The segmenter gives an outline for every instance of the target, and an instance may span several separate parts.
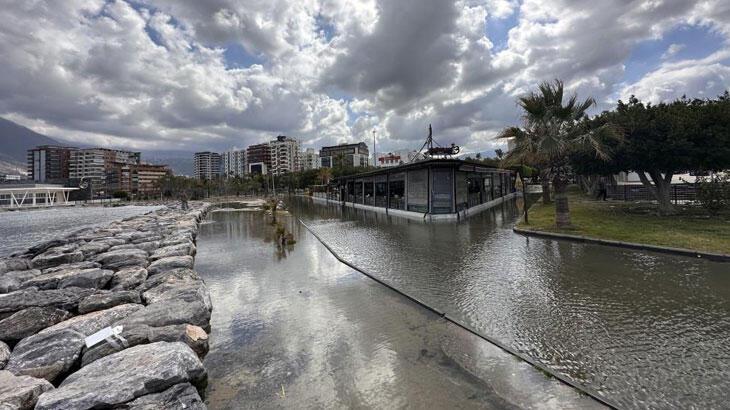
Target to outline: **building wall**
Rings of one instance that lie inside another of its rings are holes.
[[[28,151],[27,160],[27,165],[28,177],[35,182],[48,183],[65,183],[69,177],[69,164],[71,157],[71,152],[76,148],[56,146],[50,146],[46,145],[37,147]]]
[[[302,170],[320,169],[321,165],[319,153],[312,148],[307,148],[302,154]]]
[[[376,154],[376,167],[389,167],[407,164],[414,161],[424,159],[423,155],[414,150],[396,150],[398,151],[385,152]]]
[[[320,151],[320,155],[321,167],[332,168],[338,166],[361,167],[370,165],[369,149],[365,143],[361,142],[356,144],[346,144],[334,146],[323,147]]]
[[[271,162],[271,172],[276,175],[301,171],[302,167],[301,164],[300,149],[299,142],[294,139],[288,138],[284,136],[278,136],[276,140],[269,142]]]
[[[196,179],[211,180],[221,176],[222,172],[222,162],[220,154],[212,152],[199,152],[194,154],[194,176]]]
[[[222,160],[223,175],[228,178],[231,177],[242,177],[247,173],[245,160],[246,158],[246,150],[231,150],[233,151],[228,151],[221,154]]]
[[[258,144],[250,146],[246,149],[246,156],[245,160],[250,173],[250,164],[255,164],[260,163],[264,164],[267,171],[271,168],[271,150],[268,143]]]

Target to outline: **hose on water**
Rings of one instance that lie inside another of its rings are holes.
[[[416,297],[396,288],[372,274],[348,261],[343,258],[333,249],[309,226],[300,218],[298,218],[299,222],[340,262],[380,284],[426,309],[440,316],[448,322],[459,327],[476,336],[496,346],[502,350],[512,355],[565,384],[592,398],[602,404],[613,409],[619,409],[620,407],[609,399],[601,396],[598,392],[591,388],[582,385],[554,372],[540,363],[533,359],[520,353],[499,341],[488,336],[480,333],[468,325],[462,323],[446,314],[447,313],[429,305]]]

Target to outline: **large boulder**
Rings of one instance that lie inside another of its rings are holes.
[[[94,255],[105,252],[113,246],[120,245],[126,243],[123,240],[114,238],[105,238],[107,239],[96,240],[92,240],[82,245],[77,249],[83,253],[85,258],[88,258]]]
[[[62,329],[54,332],[43,332],[23,339],[14,348],[5,369],[17,375],[26,375],[45,379],[52,382],[69,371],[79,359],[84,343],[85,335],[71,329]]]
[[[198,384],[205,380],[206,373],[201,361],[189,347],[182,343],[157,342],[152,344],[138,345],[95,361],[68,376],[57,389],[44,393],[39,399],[36,405],[36,410],[91,408],[110,407],[131,401],[141,396],[162,392],[177,384],[186,383]]]
[[[41,254],[33,258],[31,262],[33,267],[38,269],[42,269],[70,263],[80,262],[84,260],[84,256],[82,252],[77,249],[76,245],[70,244],[52,248]]]
[[[0,294],[0,315],[4,313],[13,313],[31,307],[54,307],[72,312],[76,311],[79,301],[89,295],[97,292],[97,290],[81,288],[71,288],[48,290],[42,291],[33,288],[15,291],[5,294]]]
[[[66,320],[71,316],[70,312],[52,307],[30,307],[17,312],[6,318],[0,321],[0,340],[13,344],[46,328]]]
[[[174,245],[158,249],[151,254],[150,259],[152,261],[168,257],[177,256],[183,256],[187,255],[194,256],[196,252],[196,246],[191,242],[187,242],[176,245]]]
[[[86,314],[74,317],[42,330],[40,333],[52,333],[67,329],[71,329],[84,335],[88,336],[125,318],[141,310],[143,306],[139,304],[124,304],[107,309]]]
[[[4,259],[0,259],[0,275],[7,272],[14,271],[20,271],[30,269],[31,265],[30,261],[24,258],[8,258]]]
[[[10,349],[8,345],[1,341],[0,342],[0,370],[2,370],[5,366],[8,361],[9,358],[11,353]]]
[[[21,286],[24,288],[31,287],[35,287],[42,290],[73,287],[101,289],[108,283],[114,274],[114,272],[110,270],[95,268],[89,269],[73,270],[62,270],[37,276],[25,281]]]
[[[88,269],[101,267],[101,264],[91,261],[81,261],[83,262],[78,262],[70,264],[67,264],[49,268],[44,269],[41,271],[45,274],[52,273],[60,272],[58,271],[77,270]]]
[[[78,306],[78,310],[80,314],[107,309],[116,306],[124,304],[141,304],[141,299],[138,291],[111,291],[91,295],[81,300]]]
[[[171,410],[175,409],[198,410],[203,410],[207,409],[198,393],[197,389],[189,383],[181,383],[173,386],[162,392],[143,396],[125,404],[126,410]]]
[[[124,267],[131,266],[140,266],[145,267],[148,263],[147,259],[148,253],[140,249],[123,249],[121,250],[111,251],[97,255],[95,260],[100,263],[106,268],[117,270]]]
[[[34,408],[38,398],[41,394],[54,388],[52,384],[46,380],[27,376],[17,376],[10,372],[0,370],[0,409],[7,410],[29,410]]]
[[[148,272],[145,268],[136,266],[138,267],[131,267],[123,268],[117,271],[112,278],[110,284],[110,288],[113,290],[120,290],[133,289],[144,283],[148,276]]]
[[[153,275],[174,269],[186,268],[187,269],[192,269],[194,264],[194,260],[192,256],[186,255],[184,256],[175,256],[162,258],[155,261],[150,264],[147,268],[149,275]]]
[[[202,280],[196,281],[168,281],[150,289],[144,292],[142,296],[146,304],[151,304],[168,300],[179,300],[191,302],[196,301],[202,302],[208,310],[212,310],[212,304],[209,292]]]
[[[198,274],[194,271],[190,269],[173,269],[147,278],[137,289],[144,292],[165,283],[197,282],[201,280]]]
[[[208,331],[210,330],[210,319],[211,313],[205,304],[199,301],[167,300],[150,304],[126,317],[118,323],[125,326],[138,325],[146,325],[154,327],[159,327],[178,324],[192,324],[200,327]]]
[[[135,325],[123,327],[122,331],[120,335],[125,342],[120,343],[116,341],[109,342],[105,340],[83,351],[81,366],[85,366],[94,361],[127,348],[141,344],[152,343],[160,341],[173,342],[182,342],[189,346],[201,359],[207,354],[209,348],[208,343],[208,336],[206,332],[198,326],[188,324],[174,325],[159,327],[152,327],[145,325]]]
[[[32,270],[12,271],[0,274],[0,293],[8,293],[22,288],[22,284],[26,281],[42,274],[40,270],[36,269],[30,269]]]

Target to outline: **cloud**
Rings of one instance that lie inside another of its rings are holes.
[[[581,97],[592,96],[602,103],[597,109],[609,108],[616,99],[632,94],[654,101],[682,96],[711,97],[730,87],[730,3],[720,0],[689,2],[685,0],[624,1],[548,0],[309,0],[298,1],[220,0],[185,2],[166,0],[69,0],[59,1],[10,2],[0,9],[0,59],[4,64],[0,83],[0,115],[70,142],[150,149],[224,149],[262,142],[282,133],[301,139],[306,147],[358,140],[370,141],[375,128],[381,149],[418,148],[431,122],[438,141],[463,145],[467,151],[483,151],[502,127],[520,122],[520,114],[514,100],[541,81],[560,78]],[[658,41],[680,26],[695,26],[716,34],[711,54],[678,61],[680,49],[693,50],[692,44],[682,41],[669,45]],[[654,60],[627,80],[626,66],[636,59],[640,44],[664,44]],[[506,26],[497,50],[487,32],[487,25],[496,21]],[[231,61],[227,49],[239,50],[240,60]]]

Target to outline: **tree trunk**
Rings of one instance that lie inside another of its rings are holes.
[[[543,171],[541,171],[540,176],[540,181],[542,188],[542,199],[544,204],[548,204],[551,202],[550,189],[549,178],[548,180],[547,172]]]
[[[637,172],[642,183],[656,199],[658,204],[658,214],[664,216],[676,214],[675,206],[671,203],[671,181],[673,174],[669,173],[663,176],[659,171],[650,171],[649,174],[651,178],[651,182],[646,176],[645,172]]]
[[[557,228],[562,229],[573,227],[572,226],[567,195],[567,180],[557,175],[553,180],[553,185],[555,192],[555,219]]]

